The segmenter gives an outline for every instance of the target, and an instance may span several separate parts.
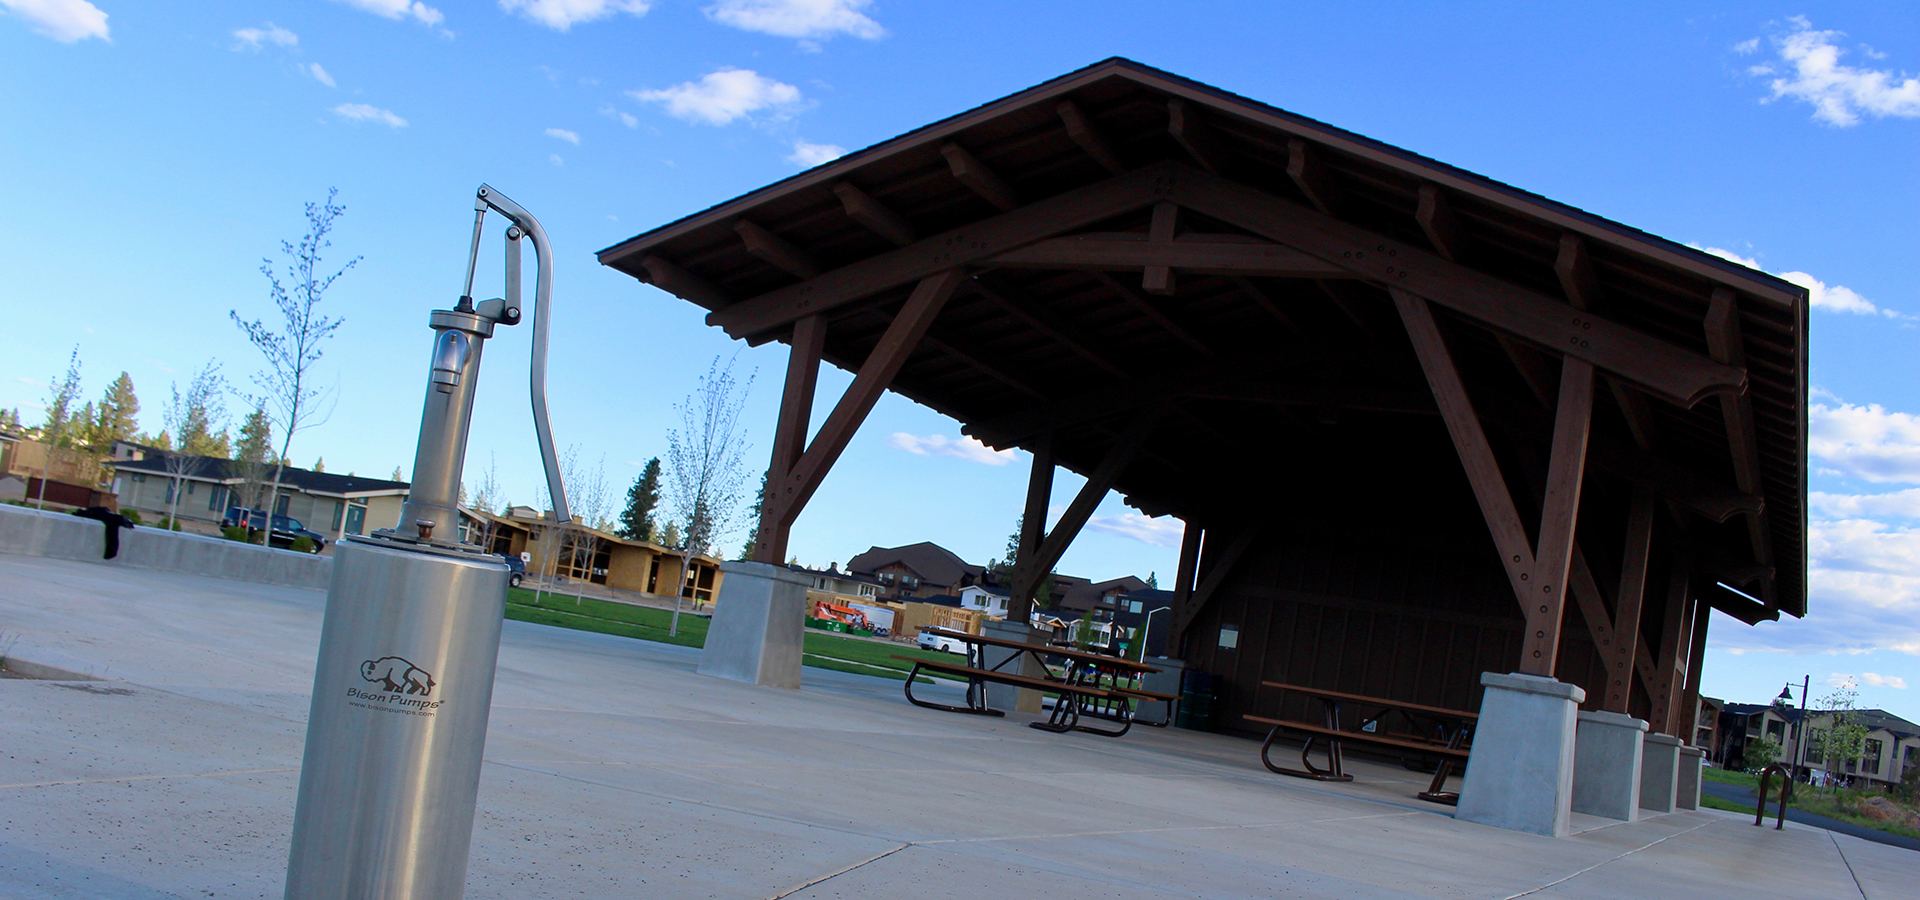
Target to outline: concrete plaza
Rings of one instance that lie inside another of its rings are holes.
[[[1143,728],[1119,740],[1031,731],[1021,718],[983,719],[910,707],[898,682],[807,668],[801,691],[758,688],[694,675],[696,650],[508,621],[499,667],[467,896],[474,898],[610,897],[721,898],[1116,897],[1913,898],[1913,853],[1789,823],[1785,832],[1751,827],[1751,817],[1705,810],[1656,816],[1628,825],[1577,816],[1578,835],[1558,840],[1456,822],[1447,808],[1414,800],[1424,775],[1360,762],[1349,786],[1280,778],[1259,767],[1256,742],[1179,730]],[[0,680],[0,898],[278,897],[281,890],[323,594],[65,559],[0,555],[0,649],[22,670],[51,666],[102,681]]]

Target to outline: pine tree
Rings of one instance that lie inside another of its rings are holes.
[[[654,512],[660,499],[661,463],[657,457],[649,460],[628,492],[626,508],[620,516],[618,533],[621,537],[632,540],[652,540],[656,527]]]
[[[1150,571],[1149,577],[1146,580],[1146,584],[1149,589],[1158,589],[1156,572]]]
[[[69,365],[64,375],[56,379],[45,405],[47,418],[41,429],[40,440],[57,446],[70,447],[76,443],[74,412],[72,405],[78,398],[80,391],[80,362],[76,345],[70,355]]]
[[[132,439],[138,427],[137,419],[140,407],[130,375],[123,371],[108,388],[95,410],[94,426],[90,444],[98,453],[110,452],[113,442]]]
[[[94,404],[89,400],[82,408],[80,412],[71,418],[70,433],[71,446],[91,451],[95,446],[95,437],[98,424]]]
[[[272,423],[264,407],[257,407],[247,417],[240,430],[239,438],[234,447],[234,459],[238,464],[238,471],[245,483],[243,488],[248,508],[256,508],[263,501],[272,453]]]
[[[20,429],[19,414],[17,409],[6,409],[0,408],[0,431],[16,431]]]
[[[311,469],[314,473],[325,473],[324,458],[322,457],[316,457],[316,460]]]
[[[227,427],[227,411],[223,401],[226,385],[217,361],[210,361],[191,377],[184,396],[176,383],[171,389],[171,397],[164,417],[173,434],[173,442],[181,453],[198,456],[225,458],[236,455]],[[264,459],[266,451],[263,443],[259,458]]]
[[[401,482],[405,481],[402,467],[397,465],[394,470],[389,480],[395,482]]]
[[[667,547],[677,547],[681,542],[681,535],[677,524],[673,522],[669,522],[665,527],[664,532],[660,537],[658,543]]]

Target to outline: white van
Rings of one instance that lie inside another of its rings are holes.
[[[936,634],[932,628],[923,628],[918,635],[917,644],[921,649],[941,651],[965,655],[966,650],[966,643],[957,639]]]

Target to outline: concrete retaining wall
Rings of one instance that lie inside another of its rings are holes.
[[[325,590],[331,577],[331,558],[281,549],[271,549],[211,537],[140,527],[120,530],[120,552],[114,560],[103,560],[104,524],[63,513],[43,512],[23,507],[0,505],[0,553],[78,560],[113,566],[171,571],[256,583]]]

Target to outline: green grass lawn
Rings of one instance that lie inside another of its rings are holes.
[[[1750,787],[1757,787],[1759,776],[1749,773],[1709,767],[1703,767],[1702,776],[1704,780],[1721,783],[1734,784]],[[1771,780],[1777,785],[1779,778]]]
[[[1819,788],[1797,783],[1790,797],[1789,807],[1862,826],[1905,836],[1920,838],[1920,831],[1898,824],[1878,821],[1861,814],[1857,804],[1874,794],[1850,789]],[[1706,780],[1757,789],[1759,777],[1754,774],[1705,767],[1701,773]],[[1735,803],[1703,795],[1700,802],[1713,808],[1749,813],[1753,811],[1752,805]],[[1772,809],[1777,800],[1780,779],[1770,779],[1768,809]]]
[[[534,591],[522,588],[510,588],[506,616],[510,619],[693,647],[703,647],[709,626],[708,617],[682,612],[677,635],[668,635],[672,611],[595,599],[547,594],[536,601]],[[960,661],[959,656],[888,643],[852,638],[810,629],[804,635],[803,664],[820,668],[904,680],[912,664],[890,658],[893,654],[950,662]]]

